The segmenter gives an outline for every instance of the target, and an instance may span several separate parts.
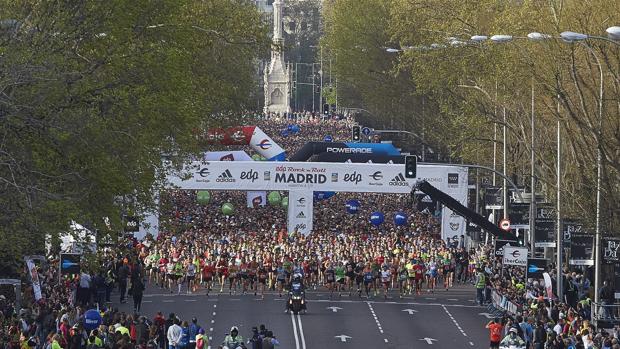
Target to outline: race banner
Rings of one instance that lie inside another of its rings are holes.
[[[38,274],[34,261],[31,259],[27,259],[26,262],[27,267],[29,271],[30,277],[32,281],[34,295],[35,297],[36,302],[37,301],[43,298],[42,295],[40,281],[38,275]]]
[[[527,265],[528,257],[527,259],[528,249],[525,247],[520,247],[504,246],[502,265],[512,265],[525,267]]]
[[[572,233],[571,236],[570,255],[569,264],[574,265],[583,265],[590,266],[594,265],[593,253],[594,251],[594,237],[592,234],[582,233]]]
[[[266,205],[267,199],[266,192],[264,191],[248,191],[247,194],[247,206],[248,208],[252,208]]]
[[[619,247],[620,249],[620,238],[612,237],[604,237],[601,239],[602,244],[602,248],[603,262],[606,264],[612,264],[620,262]]]
[[[60,256],[60,271],[61,275],[78,274],[80,273],[80,268],[81,254],[63,253]]]
[[[391,143],[347,143],[325,142],[308,142],[294,154],[289,158],[291,162],[299,161],[303,162],[308,160],[313,156],[323,153],[332,154],[341,154],[345,155],[354,154],[367,154],[380,155],[397,156],[401,154]]]
[[[124,231],[128,233],[132,233],[137,232],[140,230],[140,226],[138,217],[132,216],[125,216],[124,219],[125,223]]]
[[[289,190],[288,219],[288,232],[291,233],[295,231],[299,232],[307,236],[313,229],[313,193],[305,190]]]
[[[540,279],[543,278],[543,274],[546,270],[547,266],[547,260],[543,258],[528,258],[527,267],[527,274],[528,278]]]

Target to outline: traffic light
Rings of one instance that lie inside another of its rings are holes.
[[[416,178],[417,172],[417,156],[413,155],[407,155],[405,159],[405,178]]]
[[[361,127],[359,126],[353,126],[352,129],[352,141],[355,142],[360,142],[361,138]]]

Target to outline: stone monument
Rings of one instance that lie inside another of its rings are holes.
[[[283,13],[283,0],[275,0],[273,4],[274,32],[273,30],[273,43],[271,53],[271,59],[269,64],[265,66],[264,77],[264,93],[265,97],[264,112],[275,112],[281,115],[290,112],[290,89],[291,85],[289,69],[284,63],[284,58],[282,50],[284,41],[282,21]]]

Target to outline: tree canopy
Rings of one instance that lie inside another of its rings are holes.
[[[136,0],[78,1],[0,0],[0,120],[0,239],[1,263],[9,262],[11,258],[40,250],[45,235],[66,231],[72,218],[92,229],[107,230],[102,217],[109,217],[112,229],[118,230],[121,212],[141,213],[153,205],[153,194],[169,169],[162,164],[162,155],[167,155],[173,165],[202,150],[195,133],[212,125],[227,122],[237,112],[253,104],[250,97],[255,89],[255,60],[265,55],[269,46],[269,32],[252,2],[243,0]]]
[[[613,232],[620,222],[618,175],[620,171],[620,81],[619,77],[620,41],[612,42],[593,38],[583,42],[566,43],[558,37],[562,31],[571,31],[603,36],[607,27],[620,24],[619,1],[503,1],[479,0],[460,2],[445,0],[392,0],[386,1],[332,0],[327,2],[324,10],[328,23],[323,43],[337,61],[336,72],[342,87],[340,104],[359,103],[383,118],[374,122],[380,124],[394,117],[406,129],[417,131],[424,129],[427,140],[464,162],[493,166],[494,129],[498,130],[498,157],[502,158],[501,133],[506,110],[508,174],[517,178],[520,184],[529,185],[530,169],[532,94],[534,105],[537,191],[545,193],[550,201],[555,197],[556,169],[556,122],[560,120],[562,136],[562,191],[565,216],[586,219],[592,226],[594,221],[597,147],[603,152],[603,230]],[[476,42],[469,39],[475,35],[491,36],[496,34],[512,35],[513,39],[506,43]],[[531,31],[551,35],[546,40],[532,41],[526,37]],[[601,99],[599,88],[602,73],[604,94]],[[599,105],[602,105],[602,120],[599,127]],[[388,53],[387,48],[399,49],[399,53]],[[407,96],[395,101],[396,96]]]

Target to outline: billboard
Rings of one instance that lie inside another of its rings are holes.
[[[528,257],[527,259],[528,252],[528,248],[522,247],[504,246],[503,257],[502,261],[503,265],[527,266]]]
[[[594,265],[593,253],[594,251],[594,237],[592,234],[582,233],[572,233],[570,243],[570,255],[569,264],[574,265],[585,265],[590,266]]]
[[[305,190],[291,190],[289,193],[288,216],[288,231],[291,232],[295,231],[307,235],[313,230],[313,193]]]

